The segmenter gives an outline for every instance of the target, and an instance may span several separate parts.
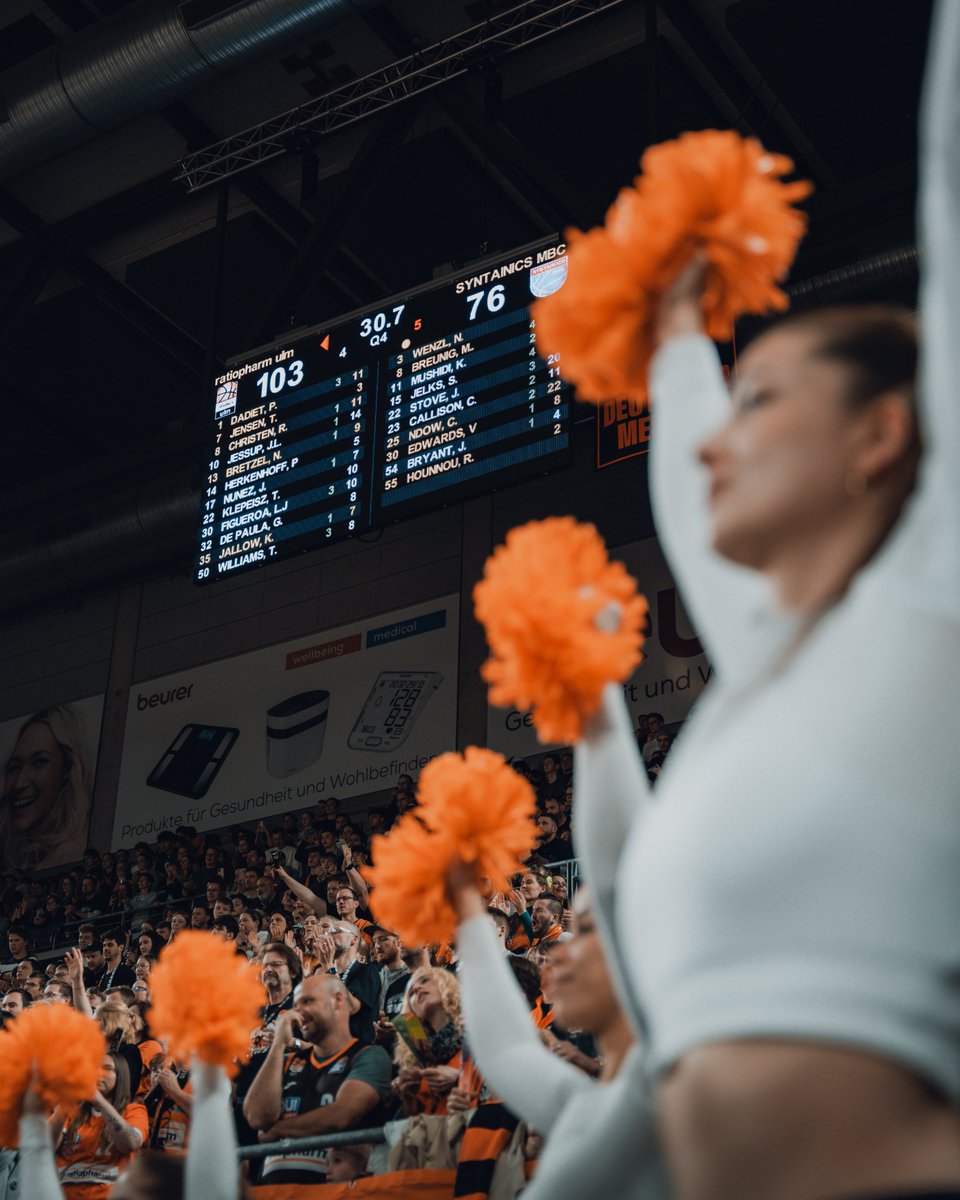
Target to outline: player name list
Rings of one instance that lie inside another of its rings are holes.
[[[219,575],[278,556],[283,542],[341,538],[367,525],[363,498],[368,486],[369,367],[362,366],[328,380],[298,389],[219,421],[204,507],[200,565]]]
[[[486,476],[516,463],[555,453],[569,402],[562,388],[558,366],[537,358],[534,325],[525,309],[478,322],[468,329],[391,356],[387,368],[385,434],[380,457],[382,486],[380,504],[385,514],[396,517],[404,502],[458,483]]]

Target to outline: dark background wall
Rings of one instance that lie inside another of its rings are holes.
[[[104,846],[110,841],[129,689],[141,681],[309,634],[455,591],[461,595],[460,695],[458,701],[458,745],[483,744],[486,737],[486,692],[478,673],[486,652],[483,634],[472,617],[471,593],[487,556],[513,525],[550,515],[568,514],[594,522],[611,547],[652,535],[644,456],[598,472],[594,465],[592,428],[589,419],[577,429],[574,467],[386,529],[378,537],[341,543],[200,588],[191,583],[188,567],[153,573],[0,627],[0,721],[51,704],[105,691],[91,842]]]

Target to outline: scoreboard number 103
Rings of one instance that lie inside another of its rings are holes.
[[[261,398],[266,398],[268,394],[278,394],[286,388],[298,386],[304,380],[304,363],[298,359],[289,363],[275,367],[272,371],[265,372],[258,377],[255,382]]]

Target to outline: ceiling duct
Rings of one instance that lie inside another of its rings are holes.
[[[66,596],[78,597],[103,585],[106,581],[135,575],[169,561],[187,559],[194,544],[200,504],[200,480],[195,469],[172,472],[163,478],[150,480],[104,500],[75,506],[62,516],[41,520],[4,538],[0,559],[16,573],[16,580],[1,598],[4,611],[27,610],[38,602]]]
[[[246,0],[242,3],[205,0],[142,0],[113,17],[96,23],[0,74],[0,109],[6,109],[7,119],[0,124],[0,179],[5,180],[184,97],[218,74],[230,72],[280,49],[359,10],[374,6],[375,0]]]

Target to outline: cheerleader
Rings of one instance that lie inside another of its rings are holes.
[[[660,1139],[673,1193],[682,1200],[822,1200],[863,1197],[960,1196],[960,738],[960,400],[960,4],[940,1],[934,22],[922,134],[923,346],[919,386],[914,322],[895,309],[855,308],[815,312],[781,322],[746,350],[729,395],[702,320],[703,267],[696,261],[681,273],[658,307],[658,349],[649,378],[654,414],[652,481],[658,533],[716,672],[650,798],[619,688],[611,684],[575,755],[578,843],[623,996],[643,1039],[656,1093]]]

